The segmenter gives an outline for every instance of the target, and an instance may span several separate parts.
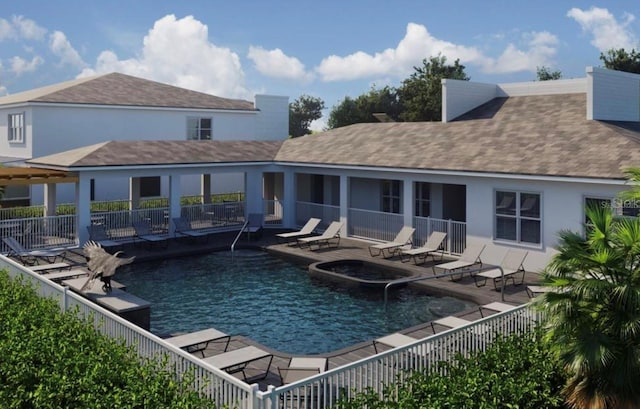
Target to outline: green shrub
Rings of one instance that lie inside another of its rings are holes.
[[[31,286],[18,279],[11,279],[5,271],[0,271],[0,407],[21,408],[202,408],[214,406],[212,402],[201,397],[191,388],[193,377],[188,375],[179,383],[166,362],[153,360],[141,361],[133,349],[100,334],[91,326],[79,320],[73,312],[61,313],[57,303],[53,300],[40,298]]]
[[[459,354],[453,363],[439,363],[442,372],[428,375],[421,372],[411,373],[403,382],[386,386],[381,397],[371,389],[358,394],[350,400],[345,399],[338,402],[337,407],[341,409],[353,409],[365,407],[370,409],[457,408],[503,408],[507,409],[548,408],[563,408],[563,400],[561,391],[566,379],[558,360],[554,358],[548,347],[541,341],[539,332],[518,336],[512,336],[496,340],[485,352],[476,353],[466,359]]]

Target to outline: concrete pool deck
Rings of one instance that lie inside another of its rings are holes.
[[[406,269],[415,275],[433,277],[432,266],[434,262],[430,261],[417,266],[412,263],[402,263],[398,257],[384,260],[380,257],[372,257],[368,252],[369,241],[347,238],[341,239],[339,247],[312,251],[284,244],[279,244],[274,235],[277,231],[266,230],[260,239],[248,241],[243,239],[238,242],[237,248],[261,248],[271,253],[300,263],[309,264],[314,262],[347,259],[373,261],[383,266]],[[503,301],[500,292],[495,290],[491,281],[485,287],[477,287],[473,279],[467,275],[455,283],[446,277],[431,279],[413,284],[418,286],[427,287],[430,293],[438,295],[448,295],[468,300],[480,305],[497,301],[518,305],[529,301],[526,286],[539,284],[539,275],[533,272],[526,272],[524,285],[515,286],[510,284],[506,287]],[[213,234],[207,242],[203,240],[191,241],[183,238],[170,240],[167,249],[150,249],[143,245],[126,244],[122,248],[125,257],[136,256],[136,262],[141,262],[160,259],[199,254],[219,250],[228,250],[237,232]],[[248,346],[255,346],[272,353],[274,358],[267,378],[259,382],[262,390],[268,385],[280,385],[277,367],[286,367],[291,355],[281,351],[277,351],[241,335],[232,334],[228,350],[233,350]],[[363,342],[332,352],[320,355],[328,358],[330,369],[350,363],[375,354],[372,340],[364,340]],[[401,333],[420,339],[435,334],[430,322],[402,330]],[[66,252],[66,260],[81,266],[86,264],[81,248]],[[471,321],[481,318],[479,308],[473,308],[455,315]],[[223,352],[219,344],[212,343],[204,352],[206,357]],[[259,361],[254,368],[248,366],[249,377],[254,370],[256,375],[264,371]],[[436,325],[435,329],[440,332],[446,328]],[[485,310],[485,315],[492,312]],[[201,357],[200,352],[195,355]]]

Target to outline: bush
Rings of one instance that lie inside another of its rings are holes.
[[[404,409],[423,408],[517,408],[521,409],[534,408],[564,408],[561,392],[566,380],[559,362],[552,354],[549,348],[542,342],[539,331],[528,334],[497,339],[485,352],[479,352],[467,358],[458,355],[453,363],[449,364],[443,362],[439,364],[440,372],[428,375],[421,372],[414,372],[402,383],[387,385],[381,397],[371,389],[358,394],[350,400],[340,400],[336,406],[341,409],[353,409],[365,407],[372,409],[400,408]]]
[[[74,312],[61,313],[57,303],[53,300],[40,298],[31,286],[18,279],[11,279],[5,271],[0,271],[0,400],[2,407],[23,408],[195,408],[213,407],[212,402],[201,397],[192,388],[192,377],[188,376],[179,383],[164,362],[152,360],[142,361],[133,349],[100,334],[91,326],[78,319]]]

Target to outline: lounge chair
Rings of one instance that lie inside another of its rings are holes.
[[[191,223],[186,219],[181,217],[179,218],[173,218],[172,221],[174,223],[175,231],[175,236],[181,236],[196,239],[199,237],[205,237],[208,241],[209,231],[195,230],[191,227]]]
[[[87,226],[88,231],[90,240],[100,244],[104,248],[106,249],[118,247],[122,244],[111,239],[104,225],[102,224],[92,224],[89,226]]]
[[[488,270],[480,272],[474,275],[474,281],[478,287],[486,285],[487,279],[492,279],[496,290],[498,289],[498,282],[504,279],[506,284],[506,280],[511,280],[514,285],[518,285],[524,283],[525,271],[523,264],[525,259],[528,254],[528,251],[517,250],[509,249],[500,264],[502,271],[498,268]],[[523,274],[522,275],[520,283],[516,284],[515,279],[515,275],[519,273]],[[482,281],[479,280],[481,277]]]
[[[483,310],[488,310],[496,312],[503,312],[511,310],[517,307],[513,305],[500,302],[491,302],[491,303],[479,306],[479,310],[482,317],[484,317]]]
[[[226,352],[230,341],[230,336],[227,334],[212,328],[209,328],[204,330],[193,332],[164,339],[169,343],[190,353],[196,352],[200,352],[204,359],[204,352],[211,342],[225,342],[224,352]]]
[[[424,263],[429,256],[434,257],[434,253],[440,251],[441,253],[440,260],[442,260],[444,253],[444,241],[448,233],[433,231],[424,245],[415,249],[401,250],[400,253],[401,261],[404,262],[409,261],[412,257],[415,264],[418,264],[417,258],[422,257]]]
[[[58,263],[37,264],[29,267],[30,270],[37,273],[44,274],[51,271],[60,270],[70,269],[71,265],[67,263],[63,262],[56,262]]]
[[[306,244],[311,250],[313,244],[316,244],[320,249],[324,244],[328,247],[332,245],[332,241],[335,241],[335,247],[339,246],[340,236],[340,231],[344,223],[333,221],[327,228],[322,235],[308,237],[298,238],[298,243],[301,247]]]
[[[376,354],[378,353],[378,345],[383,345],[387,347],[394,348],[400,347],[417,341],[417,339],[400,333],[394,333],[375,339],[373,342],[374,349]]]
[[[536,297],[538,295],[543,294],[548,292],[557,291],[557,288],[549,286],[530,285],[532,286],[527,286],[526,290],[529,297],[532,298]]]
[[[453,273],[459,272],[460,276],[458,279],[462,278],[463,271],[461,271],[478,263],[481,268],[482,264],[480,257],[486,245],[472,244],[467,246],[461,255],[457,260],[436,265],[433,266],[433,271],[435,275],[436,269],[437,268],[441,269],[450,275],[452,281],[456,281]]]
[[[245,369],[252,362],[269,358],[268,364],[263,376],[259,379],[264,379],[269,373],[269,369],[273,358],[273,354],[253,346],[248,346],[235,350],[226,352],[202,359],[203,361],[211,365],[227,372],[231,374],[241,372],[245,383],[248,379]]]
[[[404,226],[398,233],[395,238],[391,242],[381,243],[369,246],[369,251],[372,257],[381,255],[385,258],[391,257],[395,255],[402,247],[407,246],[411,246],[412,241],[411,241],[413,234],[416,230],[412,227]],[[385,249],[388,255],[385,257]]]
[[[277,237],[283,241],[288,241],[293,238],[295,242],[298,239],[296,238],[308,236],[312,234],[320,223],[322,219],[314,218],[310,218],[306,223],[300,230],[291,232],[276,234],[276,238]]]
[[[131,223],[136,233],[136,237],[148,243],[150,246],[154,244],[164,244],[166,248],[167,244],[168,245],[167,241],[169,237],[164,234],[153,234],[149,221],[141,220]]]
[[[280,367],[277,368],[280,376],[281,382],[284,385],[296,382],[303,379],[325,372],[328,368],[328,359],[323,357],[292,357],[289,362],[288,366],[284,368]]]
[[[64,250],[26,250],[14,237],[5,237],[1,239],[9,249],[8,255],[15,257],[24,265],[32,265],[37,263],[38,259],[43,259],[53,264],[58,258],[64,259]]]
[[[447,316],[440,319],[430,322],[432,329],[436,334],[435,325],[439,325],[451,329],[466,325],[472,323],[472,321],[453,316]],[[471,332],[477,335],[483,334],[488,328],[484,325],[482,325],[471,329]]]
[[[242,232],[247,234],[247,237],[250,238],[252,233],[258,235],[262,232],[264,216],[260,213],[250,213],[247,218],[247,224],[243,228]]]

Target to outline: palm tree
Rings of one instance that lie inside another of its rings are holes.
[[[615,218],[610,208],[587,208],[588,225],[586,235],[568,231],[560,231],[559,251],[543,273],[544,284],[555,287],[555,291],[544,294],[537,303],[544,313],[548,340],[568,371],[569,379],[564,390],[566,401],[571,408],[598,409],[623,408],[638,408],[640,400],[640,305],[640,218]]]

